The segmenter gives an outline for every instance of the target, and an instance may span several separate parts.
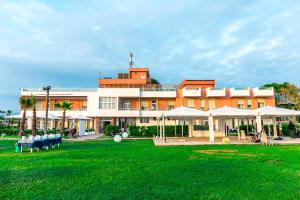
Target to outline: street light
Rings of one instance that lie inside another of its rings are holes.
[[[45,124],[45,134],[47,134],[48,126],[48,118],[49,102],[49,91],[51,90],[51,86],[47,86],[43,87],[43,90],[46,91],[46,109]]]

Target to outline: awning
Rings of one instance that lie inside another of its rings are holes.
[[[300,111],[293,110],[281,108],[269,106],[264,106],[266,107],[263,107],[253,110],[252,111],[254,115],[268,116],[273,117],[291,116],[300,116]]]
[[[225,106],[223,107],[207,111],[214,116],[231,117],[249,117],[254,116],[254,114],[251,110],[235,108],[233,107]]]
[[[176,108],[165,112],[163,114],[164,117],[173,118],[193,118],[208,117],[208,113],[204,111],[195,109],[194,108],[190,108],[181,106],[181,107]]]

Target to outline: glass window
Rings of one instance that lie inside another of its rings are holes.
[[[187,107],[192,108],[194,108],[194,99],[188,99],[187,102]]]
[[[140,123],[149,123],[149,118],[143,117],[140,118]]]
[[[200,101],[200,108],[201,110],[205,110],[205,100],[204,99]]]
[[[148,101],[147,100],[143,100],[142,102],[141,100],[141,110],[148,110]]]
[[[151,108],[152,110],[156,110],[157,108],[157,104],[156,100],[152,100],[152,104]]]
[[[210,109],[215,109],[215,99],[210,99],[208,103],[209,110]]]
[[[99,109],[115,109],[116,107],[116,98],[114,97],[99,97]]]

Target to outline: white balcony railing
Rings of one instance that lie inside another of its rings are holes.
[[[215,89],[207,88],[206,91],[206,96],[209,97],[222,97],[226,96],[226,92],[225,88],[220,89],[216,89],[215,87]]]
[[[231,88],[230,91],[230,96],[233,97],[243,97],[250,96],[250,90],[249,88],[245,89],[241,89]]]
[[[186,97],[200,97],[201,95],[201,88],[183,88],[182,93],[183,96]]]
[[[274,89],[272,88],[253,88],[253,96],[274,96]]]

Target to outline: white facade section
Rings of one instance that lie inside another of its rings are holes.
[[[266,88],[262,89],[258,88],[253,88],[253,96],[259,97],[260,96],[274,96],[274,89],[272,88]]]
[[[221,89],[215,89],[207,88],[206,91],[206,96],[209,97],[222,97],[226,96],[226,92],[225,88]]]
[[[250,96],[250,91],[249,87],[248,89],[239,89],[231,88],[230,91],[230,96],[233,97],[245,97]]]
[[[166,97],[172,98],[176,98],[176,91],[141,91],[141,97],[152,97],[165,98],[163,97],[168,98]]]
[[[182,95],[185,97],[200,97],[201,95],[201,88],[183,88],[182,91]]]

